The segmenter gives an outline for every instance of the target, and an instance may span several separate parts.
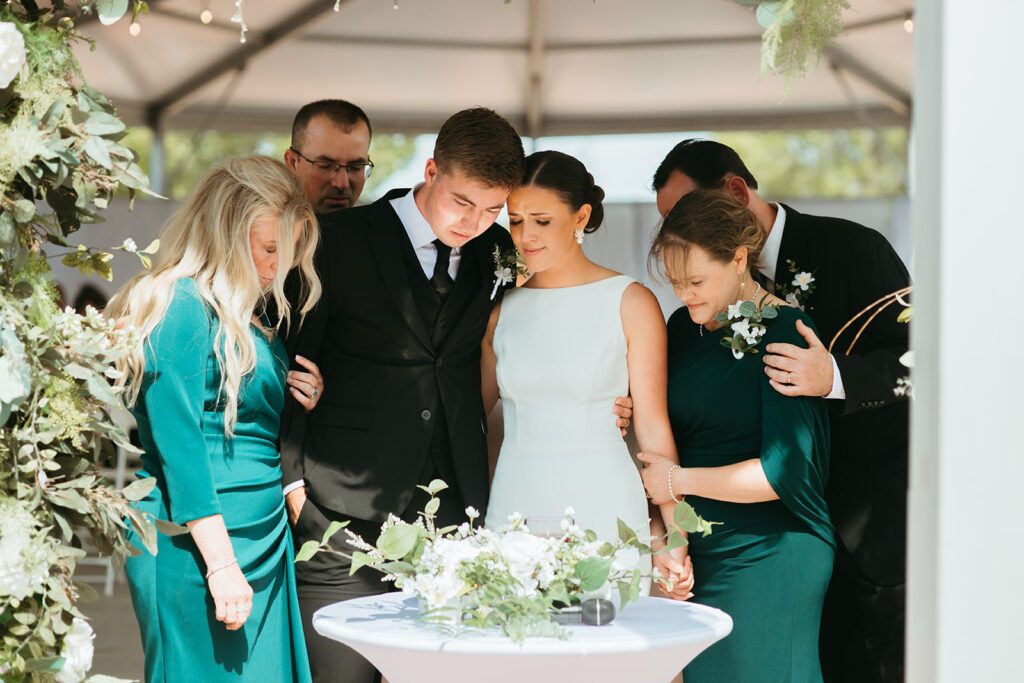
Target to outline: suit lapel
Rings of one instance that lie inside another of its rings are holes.
[[[401,251],[412,246],[408,244],[408,237],[389,202],[394,193],[390,193],[375,204],[373,219],[367,229],[366,236],[384,285],[399,311],[417,338],[428,348],[432,348],[431,336],[414,301]]]

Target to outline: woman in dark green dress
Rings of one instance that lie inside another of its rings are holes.
[[[219,681],[310,681],[293,571],[294,556],[281,487],[280,459],[275,445],[286,394],[287,357],[282,342],[261,312],[272,297],[285,321],[291,316],[281,286],[290,267],[295,266],[314,303],[320,291],[311,260],[317,239],[315,217],[296,179],[283,164],[265,156],[230,160],[207,174],[178,214],[164,228],[159,264],[130,282],[110,304],[109,313],[138,329],[143,340],[122,363],[127,398],[137,421],[144,451],[140,476],[157,478],[157,486],[137,506],[153,516],[186,526],[190,534],[157,537],[158,554],[143,553],[127,561],[126,570],[146,656],[146,681],[205,683]],[[307,379],[314,402],[322,387],[314,368]]]
[[[747,208],[727,192],[696,191],[684,196],[667,217],[652,248],[686,307],[675,312],[669,322],[668,405],[681,466],[676,468],[656,455],[645,455],[644,481],[655,501],[682,495],[706,519],[719,522],[709,537],[690,536],[689,550],[695,578],[693,601],[722,609],[733,617],[734,630],[684,669],[685,683],[819,682],[818,635],[822,604],[833,566],[834,541],[823,493],[828,474],[828,423],[824,399],[782,396],[770,386],[761,361],[764,348],[772,342],[806,345],[794,327],[797,320],[813,325],[807,316],[764,291],[750,274],[765,240],[765,230]],[[761,333],[749,330],[737,308],[740,301],[752,301],[756,307],[777,307],[778,317],[764,320]],[[735,351],[721,343],[739,332],[743,345]],[[714,320],[720,312],[735,316],[724,324]]]

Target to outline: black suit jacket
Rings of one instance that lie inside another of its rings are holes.
[[[283,420],[281,441],[283,482],[305,480],[308,495],[319,504],[346,515],[367,520],[384,520],[389,512],[400,514],[407,508],[428,458],[437,415],[445,416],[456,482],[464,503],[485,511],[488,495],[486,424],[481,395],[480,346],[494,302],[490,299],[495,279],[492,252],[496,244],[503,251],[514,248],[507,230],[496,224],[464,246],[455,285],[441,307],[436,327],[429,329],[414,301],[410,278],[425,278],[421,270],[407,266],[413,248],[389,200],[409,190],[396,190],[374,203],[321,216],[321,243],[317,258],[324,296],[300,329],[286,338],[290,356],[298,354],[318,362],[326,387],[321,401],[309,416],[292,400]]]
[[[832,350],[846,391],[846,400],[829,400],[831,416],[831,473],[826,495],[838,536],[848,556],[871,581],[885,586],[903,582],[905,574],[905,546],[909,403],[893,393],[898,379],[909,374],[898,358],[908,350],[908,325],[896,320],[903,307],[895,303],[873,320],[849,354],[845,352],[864,318],[844,334]],[[790,278],[787,260],[793,260],[802,271],[814,271],[816,290],[805,302],[806,312],[813,318],[826,347],[844,324],[877,299],[910,284],[908,271],[887,240],[879,232],[846,220],[801,214],[785,204],[786,218],[776,271],[776,282]],[[843,567],[844,557],[836,563]]]

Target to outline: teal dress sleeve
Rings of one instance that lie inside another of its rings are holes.
[[[763,469],[771,486],[785,506],[814,533],[834,548],[834,532],[824,495],[829,472],[830,434],[826,399],[817,397],[787,397],[772,388],[767,375],[762,372],[761,393],[762,410],[761,423],[762,434],[760,456]],[[787,343],[807,348],[807,344],[795,329],[798,318],[818,333],[809,317],[797,309],[781,306],[779,317],[768,323],[762,349],[773,343]]]
[[[215,332],[214,319],[191,280],[179,280],[164,318],[153,331],[148,342],[143,396],[162,477],[166,492],[169,520],[179,524],[221,513],[203,427],[208,362],[213,354]]]

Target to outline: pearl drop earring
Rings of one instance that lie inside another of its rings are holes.
[[[582,244],[584,240],[584,231],[581,229],[575,231],[574,235],[577,243]]]

